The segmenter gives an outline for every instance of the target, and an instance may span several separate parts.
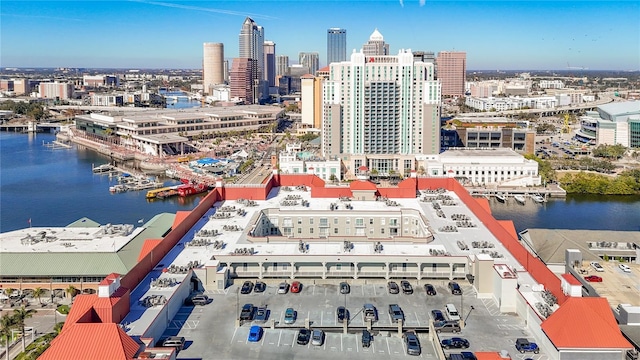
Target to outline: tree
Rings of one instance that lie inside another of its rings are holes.
[[[34,298],[38,299],[39,302],[42,306],[42,303],[41,298],[44,292],[44,291],[42,288],[38,287],[36,287],[33,292],[33,294]]]
[[[331,174],[329,178],[330,181],[335,182],[336,182],[337,178],[335,174]]]
[[[0,340],[5,344],[7,351],[5,352],[7,360],[9,360],[9,351],[8,351],[10,340],[11,335],[11,331],[15,326],[15,320],[13,316],[9,314],[4,314],[0,319]]]
[[[77,289],[72,285],[68,285],[70,286],[66,288],[65,291],[71,298],[72,299],[74,298],[77,292]]]
[[[14,309],[13,315],[16,326],[21,329],[22,339],[22,351],[24,352],[26,347],[25,340],[25,320],[32,317],[37,311],[33,309],[27,309],[23,306],[18,309]]]
[[[12,295],[15,291],[15,289],[11,288],[6,288],[4,291],[6,296],[9,298],[11,298]]]

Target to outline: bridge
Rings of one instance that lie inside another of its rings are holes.
[[[4,124],[0,125],[0,131],[15,132],[25,133],[42,132],[48,132],[53,133],[61,130],[62,125],[59,123],[39,123],[27,122],[29,123],[11,124]]]

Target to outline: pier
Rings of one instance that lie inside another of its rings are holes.
[[[489,188],[479,187],[467,187],[467,189],[472,196],[478,196],[493,197],[497,194],[501,194],[508,199],[513,197],[513,195],[521,195],[526,198],[533,194],[538,194],[544,198],[545,200],[551,198],[566,198],[567,192],[556,184],[552,186],[542,187],[493,187]]]

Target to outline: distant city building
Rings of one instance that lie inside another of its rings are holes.
[[[119,77],[115,75],[83,75],[82,85],[85,86],[97,88],[98,87],[115,87],[119,86]]]
[[[310,74],[315,76],[316,73],[319,68],[319,54],[316,52],[299,52],[299,64],[303,66],[308,68]]]
[[[0,79],[0,91],[5,92],[11,93],[14,95],[22,95],[26,94],[30,92],[29,79]]]
[[[206,95],[211,95],[213,86],[225,83],[224,68],[224,45],[221,43],[203,43],[203,90]]]
[[[361,166],[388,174],[392,171],[403,173],[407,169],[414,169],[415,154],[438,154],[440,147],[440,84],[435,78],[433,63],[415,62],[411,50],[402,50],[396,55],[366,56],[363,51],[352,54],[349,62],[334,63],[330,65],[330,80],[324,82],[323,91],[323,121],[322,125],[323,141],[322,146],[323,156],[351,154],[350,173],[356,173]]]
[[[230,70],[229,61],[224,59],[223,66],[224,82],[228,84],[229,82],[229,74]]]
[[[230,73],[230,94],[232,98],[237,98],[241,100],[246,104],[253,104],[255,99],[255,94],[254,92],[256,88],[254,85],[255,77],[257,70],[257,60],[246,58],[235,58],[232,63],[232,67]]]
[[[481,149],[494,148],[509,148],[524,154],[533,154],[535,150],[535,131],[529,129],[529,121],[519,121],[502,117],[479,118],[475,117],[465,118],[456,117],[453,121],[448,121],[447,127],[442,129],[442,143],[441,145],[443,149],[459,148],[466,148],[470,149],[475,148]]]
[[[527,97],[498,97],[478,98],[471,96],[467,96],[464,104],[477,110],[490,112],[510,110],[529,109],[556,109],[558,100],[555,96]]]
[[[288,75],[289,61],[289,57],[286,55],[277,55],[276,58],[276,77],[278,77]]]
[[[256,95],[252,97],[252,102],[256,102],[262,97],[268,95],[265,93],[266,83],[263,79],[265,70],[264,41],[264,28],[258,25],[248,16],[243,23],[239,37],[239,58],[252,59],[256,61],[256,68],[251,78],[251,85],[253,88],[252,92]],[[232,85],[232,95],[234,93]],[[260,84],[265,84],[264,86]]]
[[[614,145],[619,144],[625,147],[636,149],[640,148],[640,101],[628,101],[626,102],[615,102],[598,106],[596,111],[587,111],[585,115],[580,118],[581,127],[576,136],[577,140],[595,145]]]
[[[50,82],[43,82],[39,84],[39,98],[66,100],[72,98],[74,90],[74,86],[70,83]]]
[[[302,122],[302,124],[318,129],[321,127],[322,113],[322,79],[309,74],[301,76]]]
[[[264,80],[267,81],[269,87],[276,87],[276,46],[275,42],[271,41],[265,41],[263,45],[264,60],[265,68],[264,76]]]
[[[442,96],[464,96],[465,92],[466,66],[466,52],[455,52],[445,51],[443,52],[439,52],[436,59],[437,73],[437,77],[442,85]]]
[[[542,79],[544,80],[540,80],[538,84],[541,89],[563,89],[565,86],[564,82],[560,80],[550,80]]]
[[[413,51],[414,61],[418,62],[418,61],[422,62],[435,64],[435,53],[433,52],[417,51]]]
[[[329,28],[327,31],[327,65],[333,62],[339,62],[347,60],[346,49],[346,40],[347,30],[339,28]]]
[[[124,106],[124,95],[104,94],[93,94],[93,92],[90,96],[91,100],[91,106]]]
[[[376,28],[370,36],[369,40],[363,45],[362,50],[365,56],[389,55],[389,44],[386,44],[382,35]]]
[[[278,166],[281,174],[312,174],[316,175],[326,182],[338,181],[342,181],[343,177],[342,170],[343,166],[339,158],[328,159],[315,157],[311,155],[303,156],[302,147],[298,144],[286,145],[286,150],[278,153]]]

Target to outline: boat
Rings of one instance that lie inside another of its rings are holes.
[[[110,187],[109,186],[109,191],[113,193],[119,193],[128,191],[126,186],[121,184],[117,184]]]
[[[514,200],[520,204],[524,205],[526,201],[526,198],[522,195],[518,194],[514,194],[513,196]]]
[[[539,203],[544,203],[546,201],[544,197],[539,194],[532,194],[531,197],[534,202]]]
[[[506,201],[506,196],[502,193],[500,192],[495,194],[495,198],[500,202],[505,203]]]
[[[177,194],[177,190],[178,186],[170,186],[168,187],[163,187],[152,190],[149,190],[146,195],[147,200],[148,199],[152,199],[157,197],[162,198],[170,196],[175,195]],[[176,191],[174,194],[172,191]]]
[[[185,184],[178,187],[178,194],[180,197],[184,197],[188,196],[205,192],[209,190],[209,187],[205,184]]]
[[[112,165],[108,164],[103,164],[92,168],[93,173],[103,173],[110,172],[114,170],[114,168]]]

